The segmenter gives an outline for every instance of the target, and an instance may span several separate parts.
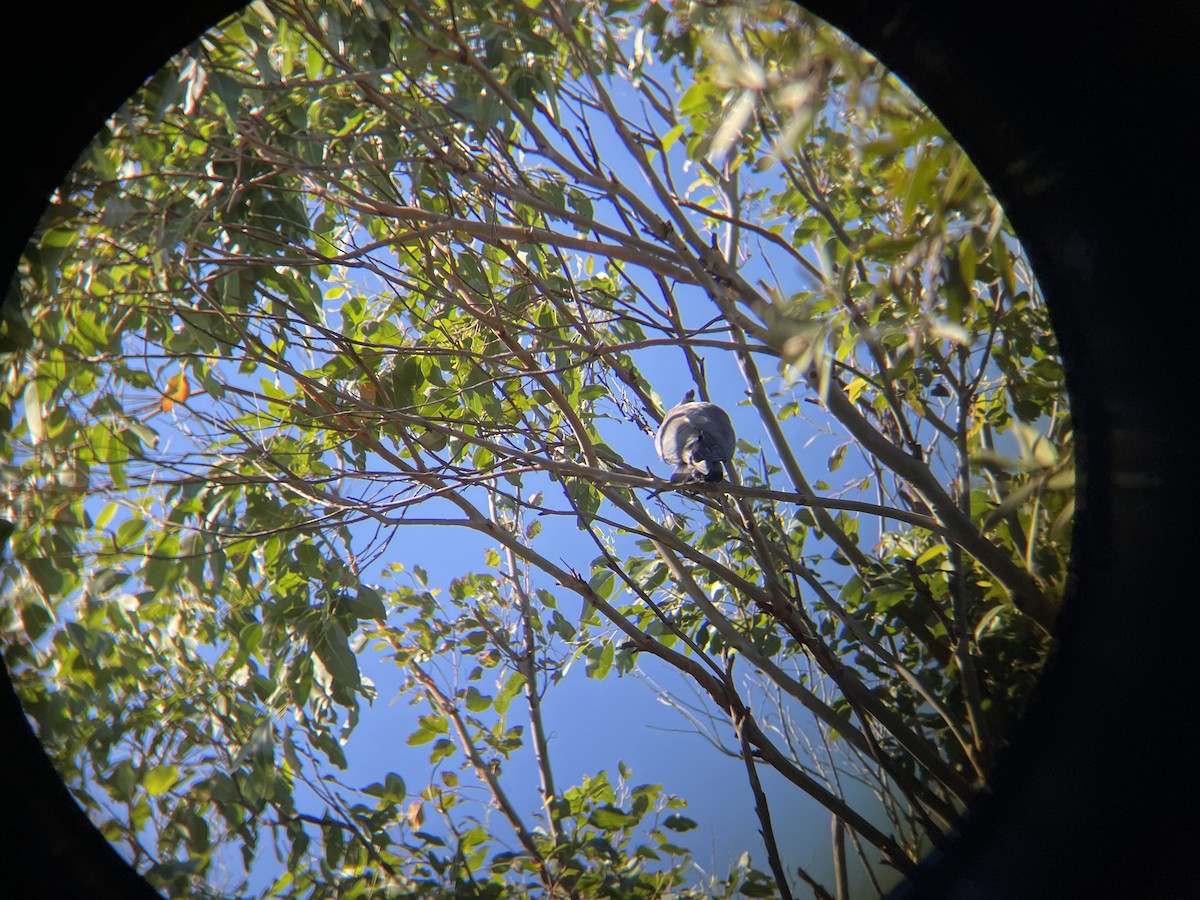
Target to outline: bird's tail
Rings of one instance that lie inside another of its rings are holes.
[[[692,482],[698,480],[698,474],[695,468],[689,463],[680,463],[676,468],[670,479],[671,483],[676,484],[680,484]]]
[[[689,462],[681,462],[676,468],[670,479],[673,484],[678,484],[702,481],[710,483],[722,482],[723,478],[723,464],[718,460],[709,461],[697,459]]]
[[[713,483],[723,481],[723,467],[720,460],[708,460],[701,458],[696,455],[702,449],[700,440],[694,435],[682,449],[680,461],[670,480],[675,484],[702,481]]]

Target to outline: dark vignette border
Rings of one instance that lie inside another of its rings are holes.
[[[914,0],[809,0],[805,5],[860,42],[909,83],[960,140],[997,193],[1033,259],[1060,338],[1079,435],[1082,472],[1070,598],[1061,620],[1061,642],[1010,750],[1000,761],[990,792],[973,805],[961,835],[929,858],[896,898],[1184,897],[1200,878],[1191,863],[1200,839],[1200,717],[1195,698],[1200,608],[1191,564],[1199,494],[1190,424],[1196,410],[1191,348],[1197,333],[1195,260],[1200,203],[1191,130],[1199,89],[1200,5],[1151,0],[1112,12],[1093,4],[1009,0],[1001,4]],[[0,133],[5,173],[0,231],[0,272],[11,272],[52,191],[107,116],[174,52],[242,4],[223,0],[166,4],[152,0],[19,4],[0,27]],[[41,752],[0,665],[0,897],[113,898],[156,896],[91,826]]]

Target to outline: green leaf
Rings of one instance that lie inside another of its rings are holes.
[[[54,596],[61,595],[64,584],[63,572],[60,567],[51,560],[43,557],[34,557],[25,560],[25,564],[34,580],[47,595]]]
[[[361,585],[351,601],[351,606],[359,620],[385,620],[387,615],[381,595],[374,589],[365,585]]]
[[[636,826],[640,820],[637,816],[625,812],[619,808],[610,804],[606,804],[595,809],[588,818],[589,824],[606,831],[617,830]]]
[[[949,551],[948,545],[939,542],[931,546],[919,555],[915,563],[916,567],[921,567],[935,559],[945,557]]]
[[[677,832],[686,832],[697,828],[698,824],[693,820],[684,816],[676,814],[673,814],[666,817],[662,823],[664,828]]]
[[[680,123],[668,130],[660,139],[664,153],[669,151],[684,133],[684,125]]]
[[[524,688],[527,679],[521,672],[513,672],[506,680],[493,703],[494,708],[498,713],[503,714],[507,711],[511,702]]]
[[[466,691],[465,702],[467,709],[472,712],[481,712],[492,706],[492,698],[483,694],[474,686],[469,686]]]
[[[406,787],[403,778],[395,773],[390,772],[386,775],[383,784],[377,782],[363,788],[363,792],[369,795],[380,799],[380,806],[387,805],[395,805],[401,803],[406,796]]]
[[[606,600],[611,596],[615,580],[615,572],[605,569],[595,573],[590,580],[589,585],[600,597]]]
[[[828,467],[830,472],[838,470],[841,466],[844,460],[846,452],[849,446],[849,443],[843,443],[837,447],[831,455],[828,462]]]
[[[344,628],[336,621],[331,620],[322,624],[314,644],[315,653],[336,683],[342,684],[351,689],[357,689],[360,685],[360,674],[355,654],[349,648],[348,636]]]
[[[450,757],[455,753],[457,748],[453,741],[443,738],[436,742],[433,749],[430,754],[429,761],[431,765],[435,765],[441,761]]]
[[[142,780],[142,787],[152,796],[158,796],[166,792],[178,782],[180,775],[177,767],[173,765],[159,765],[147,771]]]
[[[408,746],[419,746],[428,743],[438,736],[432,731],[422,728],[410,734],[406,741]]]
[[[612,641],[605,641],[598,651],[590,658],[586,667],[586,674],[590,677],[601,681],[607,676],[612,667],[616,650]]]
[[[739,888],[740,893],[747,897],[775,898],[778,893],[775,884],[764,875],[756,872],[757,879],[744,881]]]

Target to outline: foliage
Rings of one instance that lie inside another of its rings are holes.
[[[102,830],[160,887],[177,894],[241,890],[269,847],[280,862],[272,896],[791,894],[797,862],[786,860],[772,827],[759,770],[772,769],[840,821],[865,871],[906,870],[982,782],[1045,657],[1063,584],[1074,486],[1071,425],[1046,310],[1000,207],[944,129],[871,57],[793,6],[556,0],[491,2],[259,2],[185,51],[115,115],[56,196],[12,286],[22,293],[30,337],[7,361],[0,408],[14,426],[2,446],[4,516],[14,524],[5,576],[5,654],[43,741]],[[666,697],[743,766],[762,824],[768,875],[745,857],[733,872],[696,881],[681,799],[634,781],[624,762],[564,789],[557,784],[542,703],[578,662],[591,679],[678,672],[704,700]],[[672,487],[651,465],[652,434],[665,409],[690,385],[732,411],[742,439],[733,483]],[[368,672],[384,659],[416,712],[372,710],[409,723],[408,745],[429,748],[430,771],[346,784],[343,744],[378,691]],[[440,587],[423,570],[419,538],[488,549]],[[524,808],[503,768],[530,759],[539,779],[540,809]]]

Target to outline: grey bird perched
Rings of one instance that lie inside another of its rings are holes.
[[[720,482],[723,477],[723,464],[732,461],[736,438],[730,416],[720,407],[712,403],[695,401],[695,390],[689,390],[680,403],[667,412],[656,435],[656,448],[661,460],[676,467],[670,479],[672,483],[684,483],[697,481]]]

